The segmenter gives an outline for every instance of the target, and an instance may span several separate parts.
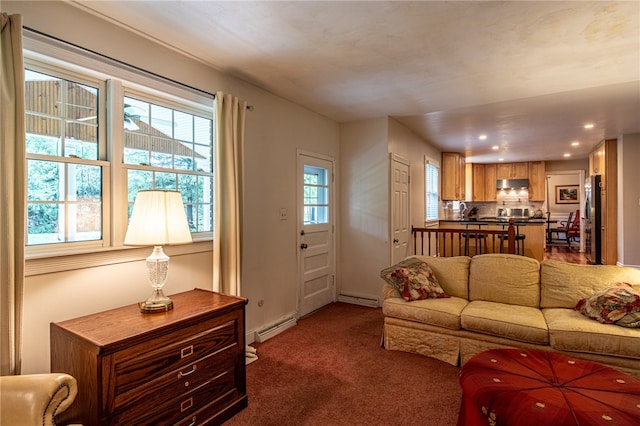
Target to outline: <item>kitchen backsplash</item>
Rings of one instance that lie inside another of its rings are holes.
[[[528,198],[528,190],[513,191],[498,191],[495,202],[474,202],[470,201],[464,202],[467,208],[467,212],[474,208],[477,208],[477,217],[496,217],[499,208],[515,209],[514,208],[528,209],[531,216],[538,210],[543,208],[543,202],[530,202]],[[445,201],[441,203],[440,217],[444,219],[459,218],[458,202]]]

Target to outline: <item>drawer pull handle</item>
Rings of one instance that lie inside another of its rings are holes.
[[[181,352],[181,358],[184,358],[193,354],[193,345],[191,345],[187,347],[182,349]]]
[[[178,376],[179,378],[187,376],[195,372],[197,368],[198,367],[194,364],[191,369],[191,370],[187,372],[182,372],[181,370],[178,374]]]
[[[193,419],[192,420],[191,423],[187,426],[195,426],[196,424],[196,416],[195,416],[191,418]]]
[[[189,398],[189,399],[184,401],[180,404],[181,410],[181,412],[183,412],[193,406],[193,398]]]

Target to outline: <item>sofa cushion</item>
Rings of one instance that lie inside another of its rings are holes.
[[[428,263],[437,278],[440,285],[447,295],[468,299],[468,290],[469,266],[472,258],[465,256],[443,257],[415,256]]]
[[[476,332],[537,344],[549,344],[548,329],[544,317],[539,309],[531,307],[476,300],[469,303],[463,310],[461,314],[461,324],[463,329]]]
[[[395,287],[399,292],[401,297],[408,301],[418,300],[432,298],[447,298],[449,297],[440,286],[433,272],[427,263],[415,257],[404,259],[404,260],[381,271],[380,276],[388,283]]]
[[[540,300],[540,294],[539,275],[540,265],[538,261],[530,257],[506,254],[487,254],[475,256],[471,259],[469,278],[469,301],[480,300],[538,308]]]
[[[427,299],[408,302],[399,297],[385,299],[383,303],[383,314],[387,317],[393,317],[422,323],[456,330],[461,328],[460,314],[468,302],[464,299],[456,297],[436,299]]]
[[[640,284],[640,270],[628,267],[623,267],[611,265],[587,265],[573,264],[551,260],[546,260],[541,263],[540,279],[541,283],[541,308],[574,308],[580,299],[586,298],[603,289],[611,286],[618,282],[626,282],[636,285]]]
[[[640,292],[636,291],[629,283],[617,283],[615,286],[609,287],[598,292],[588,298],[581,299],[577,304],[575,309],[587,317],[606,324],[610,324],[614,323],[621,326],[640,328]]]
[[[640,358],[640,329],[620,327],[614,324],[603,324],[588,318],[573,309],[563,308],[547,308],[542,311],[548,326],[551,347],[557,350],[589,353],[636,358]]]

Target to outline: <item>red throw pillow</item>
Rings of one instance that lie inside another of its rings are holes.
[[[616,324],[622,326],[636,328],[640,327],[640,293],[629,283],[620,282],[613,286],[596,293],[590,297],[581,299],[577,304],[575,309],[590,318],[605,324]]]
[[[404,260],[392,266],[381,271],[381,277],[399,291],[400,295],[407,301],[418,300],[430,298],[448,298],[438,281],[435,275],[427,263],[417,258],[413,257]]]

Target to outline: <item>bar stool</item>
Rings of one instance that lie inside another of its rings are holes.
[[[524,246],[526,235],[522,234],[519,234],[519,227],[520,226],[516,225],[516,234],[515,238],[516,248],[516,254],[524,256]],[[498,239],[508,241],[508,233],[503,234],[498,234]],[[503,245],[502,241],[501,241],[500,246],[500,253],[504,252],[503,251]]]
[[[488,252],[487,239],[487,234],[479,232],[469,232],[468,235],[465,231],[465,233],[461,233],[462,239],[463,237],[465,241],[464,246],[464,255],[467,256],[469,251],[469,245],[468,241],[472,239],[476,241],[475,247],[477,251],[479,247],[479,253],[477,252],[475,254],[482,254],[483,250],[483,244],[484,246],[484,253]],[[465,225],[468,230],[469,225],[468,223]],[[478,230],[480,230],[481,225],[478,225]],[[478,242],[479,239],[482,239],[482,241]]]

